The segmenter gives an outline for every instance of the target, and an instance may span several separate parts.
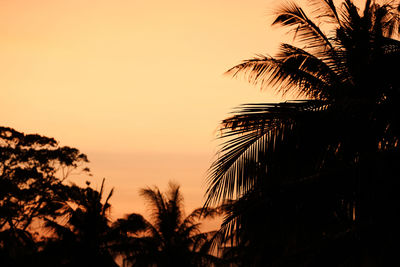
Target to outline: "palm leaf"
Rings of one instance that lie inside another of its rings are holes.
[[[158,188],[156,187],[153,189],[149,187],[140,190],[139,194],[143,197],[148,200],[149,203],[152,210],[151,215],[157,224],[161,222],[162,220],[162,214],[166,214],[167,212],[167,203],[166,203],[162,194]]]
[[[326,109],[326,103],[322,101],[299,101],[276,104],[245,105],[235,116],[223,122],[221,138],[230,138],[223,143],[219,152],[220,156],[218,158],[209,169],[208,180],[207,198],[205,206],[220,202],[221,199],[235,199],[244,194],[252,188],[260,174],[265,173],[265,165],[264,158],[272,156],[278,143],[285,142],[285,138],[292,132],[294,126],[295,120],[303,114]]]
[[[313,13],[317,14],[317,19],[324,18],[328,18],[328,22],[338,23],[336,24],[340,25],[341,21],[335,5],[333,0],[310,0],[311,5],[314,7]]]
[[[311,20],[308,17],[301,7],[299,7],[296,3],[292,2],[287,2],[278,9],[276,13],[279,14],[271,25],[279,25],[294,28],[294,32],[295,38],[299,38],[301,41],[306,42],[308,46],[313,47],[324,47],[328,49],[333,47],[330,41],[317,25]]]
[[[285,44],[281,46],[281,52],[280,57],[274,58],[261,55],[252,59],[246,60],[230,69],[226,73],[235,77],[242,73],[247,78],[249,82],[256,85],[260,83],[262,90],[268,86],[274,87],[279,92],[283,94],[292,94],[298,97],[302,97],[322,99],[327,97],[333,79],[335,79],[335,73],[331,71],[329,67],[323,61],[300,49],[296,49],[292,46]]]

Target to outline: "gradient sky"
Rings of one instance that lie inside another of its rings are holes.
[[[218,143],[215,139],[219,122],[228,115],[232,108],[242,103],[278,101],[272,93],[263,92],[241,80],[234,79],[222,74],[230,67],[258,53],[271,54],[283,37],[282,33],[270,27],[271,19],[270,14],[279,2],[271,0],[111,0],[0,0],[0,124],[28,133],[37,133],[56,138],[63,145],[75,147],[88,155],[93,175],[93,186],[98,188],[101,179],[105,176],[107,188],[116,187],[112,201],[114,218],[129,212],[144,212],[144,207],[138,195],[138,189],[147,185],[157,185],[162,189],[166,188],[168,181],[173,180],[181,184],[187,210],[203,205],[206,172],[218,148]]]

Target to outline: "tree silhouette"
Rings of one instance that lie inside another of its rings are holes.
[[[186,217],[183,215],[183,199],[177,184],[170,183],[168,191],[164,195],[157,187],[141,189],[140,193],[146,200],[150,206],[151,212],[151,222],[144,219],[141,215],[135,214],[128,215],[127,219],[118,221],[119,226],[133,226],[131,233],[131,237],[125,247],[126,262],[134,266],[212,266],[211,264],[219,261],[218,258],[210,254],[212,248],[212,235],[215,233],[201,233],[199,229],[200,224],[198,220],[200,216],[205,217],[216,215],[216,210],[211,208],[203,210],[198,208]],[[134,223],[130,224],[128,220]],[[143,231],[138,233],[139,230]]]
[[[108,217],[110,208],[109,201],[113,193],[113,188],[109,193],[102,204],[102,199],[104,191],[104,179],[103,179],[100,190],[97,191],[88,186],[84,189],[76,186],[71,186],[69,194],[73,202],[70,203],[66,202],[64,208],[64,218],[67,219],[67,223],[62,223],[64,220],[46,220],[46,227],[54,232],[53,236],[47,240],[42,256],[47,262],[48,266],[101,266],[108,267],[117,266],[111,254],[111,245],[120,238],[116,231],[112,228]]]
[[[60,147],[54,139],[34,134],[24,134],[13,129],[5,127],[0,127],[0,262],[7,266],[25,266],[31,261],[31,257],[37,252],[38,228],[45,219],[59,216],[66,198],[65,194],[67,187],[63,182],[73,170],[77,171],[88,161],[86,155],[80,153],[78,149],[67,147]],[[88,168],[82,168],[81,171],[88,172]]]
[[[263,88],[272,87],[282,94],[293,96],[296,100],[279,103],[246,104],[238,108],[235,115],[223,121],[221,128],[222,136],[226,140],[220,151],[220,156],[210,168],[206,206],[232,200],[226,207],[226,218],[221,230],[226,238],[235,238],[234,246],[254,249],[241,254],[252,258],[248,265],[296,266],[300,264],[308,266],[337,266],[354,266],[366,264],[381,266],[388,263],[398,245],[394,242],[399,236],[397,228],[400,200],[397,193],[398,186],[399,130],[400,85],[396,75],[398,69],[396,64],[400,58],[399,25],[399,5],[393,2],[379,4],[367,0],[362,12],[349,0],[345,1],[337,7],[332,0],[312,1],[311,9],[317,20],[310,18],[303,9],[291,1],[281,6],[273,24],[291,28],[298,46],[283,43],[276,57],[262,56],[247,60],[227,71],[234,76],[242,74],[252,83],[259,85]],[[229,252],[234,257],[240,254],[232,247]]]

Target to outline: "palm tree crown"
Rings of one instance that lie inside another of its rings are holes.
[[[350,146],[355,154],[360,150],[369,148],[397,147],[399,130],[398,119],[394,114],[399,111],[399,83],[396,76],[398,59],[400,59],[399,25],[399,8],[394,3],[379,5],[372,1],[367,1],[362,13],[350,0],[344,1],[338,9],[331,0],[312,1],[313,6],[318,15],[319,23],[313,22],[302,8],[292,2],[283,5],[277,12],[277,16],[273,24],[291,28],[299,44],[306,44],[301,48],[286,43],[281,45],[279,53],[275,57],[261,56],[247,60],[227,71],[234,76],[243,75],[252,83],[259,84],[261,88],[274,87],[280,93],[295,96],[297,100],[278,103],[247,104],[238,108],[233,116],[223,121],[221,126],[222,138],[227,139],[220,151],[220,156],[210,168],[209,183],[207,204],[216,203],[224,199],[240,197],[253,187],[256,177],[253,163],[266,165],[264,155],[277,152],[275,147],[292,133],[300,129],[300,124],[307,119],[312,124],[322,123],[315,130],[323,131],[333,139],[326,138],[323,150],[343,150],[345,145]],[[332,126],[323,123],[327,118]],[[334,130],[335,134],[328,134],[329,130]],[[340,135],[345,137],[339,140]]]
[[[63,213],[66,223],[61,220],[46,220],[46,227],[51,230],[54,234],[45,245],[44,253],[49,262],[49,265],[70,266],[86,266],[91,265],[109,267],[113,267],[117,266],[111,254],[111,246],[117,242],[120,238],[117,230],[111,227],[109,219],[110,205],[109,201],[113,194],[112,188],[103,202],[104,186],[105,179],[103,179],[100,190],[98,191],[91,188],[87,182],[88,187],[84,189],[73,185],[69,189],[70,200],[64,203]]]
[[[400,170],[397,163],[400,159],[399,142],[400,83],[396,75],[400,58],[399,25],[399,4],[394,2],[379,3],[367,0],[362,10],[358,9],[351,0],[346,0],[337,5],[331,0],[311,1],[311,17],[295,2],[287,2],[279,8],[273,24],[289,28],[295,37],[296,45],[284,43],[275,57],[261,55],[243,62],[228,70],[228,74],[245,77],[250,82],[263,88],[274,88],[277,92],[296,99],[280,103],[245,104],[236,109],[234,115],[222,121],[221,136],[225,141],[209,171],[206,206],[225,202],[226,217],[221,229],[225,239],[234,238],[232,244],[243,251],[229,249],[230,256],[234,259],[242,258],[243,266],[265,266],[267,260],[272,266],[298,266],[299,262],[307,266],[355,265],[355,255],[365,255],[357,259],[373,257],[379,267],[389,259],[388,255],[394,251],[396,238],[400,236],[397,231],[395,215],[400,213],[397,176]],[[345,252],[352,247],[358,248],[352,253]]]
[[[196,209],[185,218],[183,208],[183,199],[178,185],[170,182],[168,191],[163,195],[157,187],[141,189],[140,193],[148,202],[151,212],[151,219],[149,222],[139,215],[135,214],[131,214],[127,218],[133,217],[137,218],[140,216],[145,226],[145,233],[135,235],[129,241],[126,246],[125,254],[130,256],[126,259],[134,266],[209,266],[218,259],[209,254],[212,247],[211,237],[213,233],[204,233],[200,232],[198,218],[203,217],[212,216],[217,212],[213,209]],[[125,224],[122,220],[118,224]],[[137,219],[135,223],[137,226]]]

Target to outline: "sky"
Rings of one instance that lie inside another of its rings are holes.
[[[0,124],[27,133],[36,133],[55,138],[61,145],[75,147],[88,156],[93,176],[75,182],[82,184],[89,178],[94,188],[99,188],[101,179],[105,176],[107,191],[114,187],[115,192],[112,201],[114,219],[130,212],[145,213],[146,208],[138,194],[140,188],[157,185],[162,190],[167,188],[168,180],[180,183],[187,211],[203,205],[206,186],[206,175],[220,143],[216,138],[220,121],[229,115],[233,108],[243,103],[264,102],[275,102],[281,99],[272,92],[264,92],[242,80],[223,75],[230,67],[258,54],[273,54],[278,44],[287,37],[279,30],[270,26],[274,9],[278,7],[279,1],[263,0],[90,0],[0,0]]]

